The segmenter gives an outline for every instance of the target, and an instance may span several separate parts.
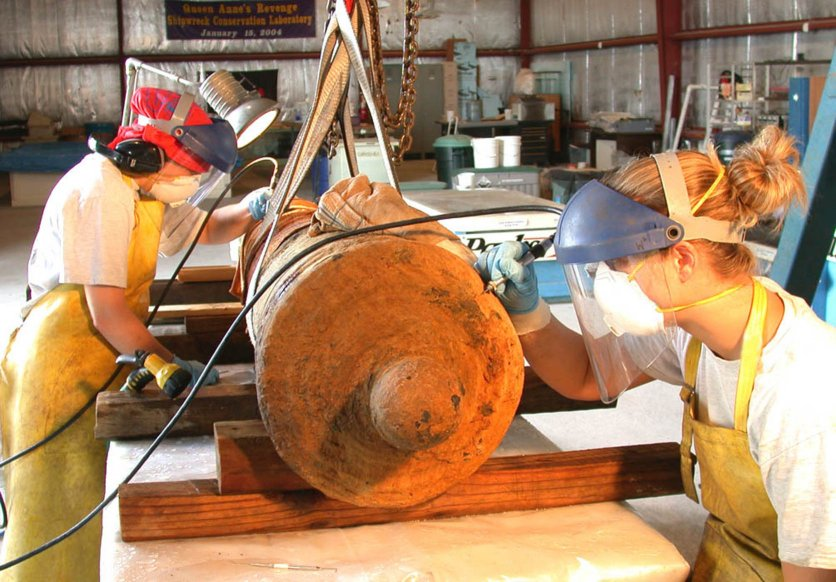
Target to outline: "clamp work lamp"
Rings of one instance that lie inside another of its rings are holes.
[[[130,100],[136,88],[138,70],[144,70],[154,73],[188,87],[199,94],[218,115],[228,122],[233,128],[237,137],[237,148],[241,149],[254,141],[266,131],[279,114],[279,106],[275,101],[262,97],[255,91],[248,91],[227,70],[218,70],[199,83],[149,65],[135,58],[128,58],[125,63],[127,84],[126,98],[124,103],[121,122],[123,126],[131,124]]]

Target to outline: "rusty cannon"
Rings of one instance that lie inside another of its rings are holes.
[[[434,222],[336,240],[291,265],[295,255],[333,233],[425,215],[405,204],[397,190],[386,184],[370,183],[364,175],[337,183],[317,205],[297,200],[280,218],[274,235],[269,240],[256,230],[242,244],[239,281],[242,288],[260,284],[283,267],[287,269],[255,304],[248,318],[248,329],[254,346],[259,408],[270,438],[284,462],[312,486],[333,498],[366,507],[404,507],[432,499],[477,470],[501,441],[514,416],[523,386],[523,357],[516,334],[500,302],[488,292],[472,266],[475,256],[450,232]],[[256,273],[257,258],[263,253],[263,263]]]

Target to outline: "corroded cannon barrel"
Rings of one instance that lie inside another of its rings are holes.
[[[259,406],[270,437],[283,460],[306,481],[330,497],[367,507],[399,507],[413,505],[435,497],[475,471],[499,444],[513,417],[522,391],[523,361],[520,345],[504,309],[492,294],[483,293],[483,284],[471,265],[473,256],[450,232],[436,224],[357,236],[333,242],[294,264],[255,305],[247,322],[254,345]],[[302,250],[329,235],[329,227],[318,223],[313,204],[296,204],[284,215],[268,248],[258,282],[252,281],[254,263],[264,243],[251,235],[243,246],[242,264],[248,285],[266,281]],[[326,195],[359,226],[423,215],[404,204],[395,190],[360,177],[338,184]],[[382,212],[386,220],[372,219]]]

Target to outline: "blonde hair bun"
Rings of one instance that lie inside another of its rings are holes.
[[[792,137],[776,126],[765,126],[752,141],[737,148],[728,168],[728,177],[732,186],[732,197],[739,205],[740,221],[743,225],[752,226],[761,218],[776,214],[783,216],[794,200],[806,208],[807,197],[803,178],[799,169],[799,155]]]

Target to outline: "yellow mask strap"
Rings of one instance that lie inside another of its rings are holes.
[[[703,195],[699,201],[691,208],[692,215],[695,215],[701,206],[711,197],[725,174],[725,167],[721,167],[720,171],[712,184]]]
[[[648,260],[645,258],[640,261],[633,270],[629,273],[627,278],[629,282],[634,280],[637,273],[646,262]]]
[[[711,296],[686,305],[666,308],[657,308],[657,311],[663,313],[668,313],[681,311],[690,308],[706,304],[718,300],[735,292],[744,287],[743,283],[720,292]]]

